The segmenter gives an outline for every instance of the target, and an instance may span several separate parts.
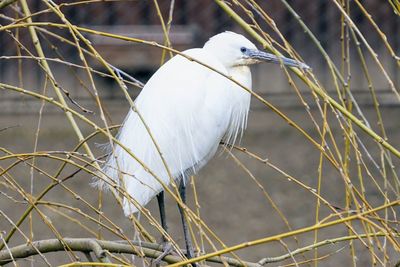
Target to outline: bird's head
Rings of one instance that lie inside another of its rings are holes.
[[[297,67],[306,69],[310,67],[305,64],[296,60],[284,57],[279,57],[263,51],[258,50],[254,44],[242,35],[232,32],[227,31],[211,37],[205,44],[203,48],[212,53],[227,67],[243,66],[250,65],[262,62],[267,62],[279,64],[281,63],[291,67]]]

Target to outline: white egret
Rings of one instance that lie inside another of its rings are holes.
[[[251,95],[238,85],[207,67],[177,54],[157,70],[144,87],[135,101],[135,106],[142,118],[135,111],[130,110],[116,138],[135,155],[167,185],[171,182],[159,152],[149,133],[149,129],[173,177],[180,182],[181,199],[185,202],[185,179],[203,167],[214,155],[221,141],[232,145],[246,127]],[[223,32],[212,37],[203,47],[186,50],[184,54],[205,64],[232,78],[250,90],[252,81],[249,65],[264,61],[283,64],[294,67],[307,68],[306,64],[284,57],[280,57],[257,50],[256,46],[243,36],[232,32]],[[162,226],[166,229],[163,188],[161,184],[120,146],[115,145],[104,167],[103,171],[125,190],[142,207],[156,196],[159,202]],[[188,255],[193,258],[193,252],[183,212],[180,207]],[[126,216],[139,211],[138,207],[125,197],[123,207]]]

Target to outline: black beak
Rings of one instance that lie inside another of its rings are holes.
[[[266,62],[278,64],[282,63],[282,64],[287,66],[300,68],[303,69],[310,69],[310,67],[304,63],[300,62],[296,60],[284,57],[279,57],[269,53],[258,50],[249,50],[248,52],[248,56],[253,59]]]

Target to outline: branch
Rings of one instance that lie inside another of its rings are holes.
[[[92,261],[90,254],[92,251],[100,262],[110,262],[106,256],[106,252],[115,253],[123,253],[137,255],[137,251],[142,251],[145,256],[149,258],[156,259],[160,257],[163,253],[162,246],[155,243],[131,241],[134,246],[129,245],[127,241],[122,240],[118,241],[108,241],[89,238],[66,238],[62,241],[68,246],[71,251],[78,251],[84,253],[89,260]],[[303,247],[295,250],[290,253],[274,257],[267,257],[262,259],[257,263],[242,261],[228,257],[218,256],[207,258],[205,261],[224,264],[225,263],[235,267],[260,267],[270,263],[279,262],[304,252],[312,250],[318,247],[342,242],[359,238],[366,238],[371,235],[376,236],[385,236],[385,233],[378,232],[378,233],[369,234],[345,236],[326,240]],[[13,261],[42,253],[65,251],[64,245],[57,239],[50,239],[46,240],[37,241],[27,244],[18,246],[0,251],[0,265],[4,265]],[[169,264],[181,262],[182,258],[172,255],[167,255],[161,259]]]
[[[13,3],[17,1],[18,0],[2,0],[4,1],[0,1],[0,9],[4,8]]]
[[[107,251],[111,253],[123,253],[137,255],[137,251],[142,251],[146,257],[154,259],[158,258],[162,253],[162,246],[156,243],[140,242],[131,242],[134,246],[129,245],[127,242],[121,241],[108,241],[89,238],[64,238],[63,243],[56,239],[50,239],[37,241],[0,251],[0,265],[4,265],[17,259],[26,258],[41,253],[45,253],[61,251],[65,251],[65,246],[66,244],[71,251],[78,251],[86,254],[92,252],[93,252],[100,262],[107,260],[105,255]],[[230,266],[241,267],[259,267],[260,265],[256,263],[241,261],[232,258],[215,256],[207,259],[208,262],[222,263],[227,262]],[[183,261],[180,257],[172,255],[166,255],[162,260],[168,263],[175,263]]]
[[[343,106],[330,96],[326,94],[324,90],[311,80],[302,72],[296,68],[291,67],[287,69],[289,69],[294,73],[314,92],[325,101],[326,101],[334,108],[350,120],[368,135],[373,138],[376,142],[380,144],[388,150],[394,155],[398,158],[400,158],[400,150],[396,148],[392,145],[370,128],[354,115],[350,112]],[[263,37],[262,37],[231,8],[225,1],[221,0],[215,0],[216,4],[218,4],[224,11],[228,15],[236,22],[249,34],[259,42],[262,44],[263,48],[273,52],[277,55],[282,55],[267,43]]]
[[[12,128],[20,127],[20,125],[11,125],[13,126],[8,126],[0,129],[0,132],[5,131]]]

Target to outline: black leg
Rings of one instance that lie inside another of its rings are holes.
[[[165,204],[164,191],[161,191],[157,196],[158,203],[159,207],[160,217],[162,227],[166,233],[168,233],[168,229],[166,221],[165,208]],[[156,266],[160,266],[162,259],[172,251],[172,245],[163,234],[162,236],[162,250],[163,250],[162,254],[157,257],[154,261],[154,262]]]
[[[159,207],[160,217],[162,227],[164,230],[164,231],[168,233],[168,229],[166,221],[165,208],[165,204],[164,191],[161,191],[157,196],[158,203]],[[167,241],[164,235],[162,235],[162,238],[163,242],[167,242]]]
[[[188,227],[186,219],[185,213],[182,207],[178,204],[178,207],[180,212],[183,228],[187,252],[187,258],[189,258],[189,259],[194,257],[194,252]],[[181,198],[183,203],[186,204],[186,187],[185,183],[184,178],[180,181],[179,190],[180,196]]]

